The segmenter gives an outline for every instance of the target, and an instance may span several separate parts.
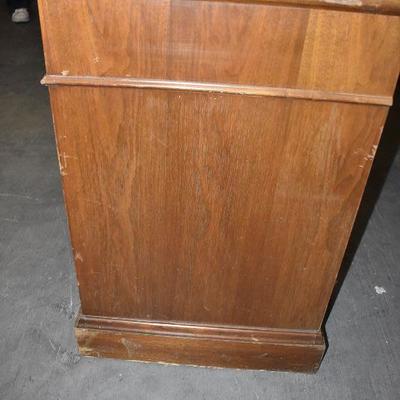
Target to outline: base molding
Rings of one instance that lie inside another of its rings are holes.
[[[320,331],[304,331],[205,325],[124,319],[88,316],[80,314],[77,319],[75,329],[80,353],[84,356],[93,356],[141,361],[216,367],[295,371],[312,373],[317,371],[325,351],[325,341]]]

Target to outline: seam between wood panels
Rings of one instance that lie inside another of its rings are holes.
[[[297,99],[351,103],[390,106],[392,105],[392,96],[386,96],[340,92],[305,89],[297,89],[277,87],[230,84],[196,82],[134,78],[110,77],[80,76],[46,75],[40,83],[49,86],[57,85],[76,86],[109,87],[174,90],[183,91],[221,93],[243,95],[271,97],[292,98]]]

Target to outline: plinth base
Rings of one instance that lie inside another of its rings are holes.
[[[226,326],[217,326],[124,319],[98,317],[79,315],[76,324],[75,331],[80,352],[84,356],[105,357],[140,361],[215,367],[272,370],[281,370],[313,373],[317,371],[325,351],[325,341],[320,331],[283,330],[260,328],[249,328]]]

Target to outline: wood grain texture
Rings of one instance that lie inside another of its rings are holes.
[[[154,323],[113,319],[95,318],[80,316],[75,331],[78,342],[80,353],[84,355],[100,357],[108,357],[133,360],[235,368],[285,370],[301,372],[317,372],[325,350],[325,345],[323,337],[320,332],[301,332],[283,331],[263,329],[255,330],[224,327],[215,327]]]
[[[51,87],[51,96],[56,125],[58,148],[82,304],[83,314],[126,318],[295,329],[319,329],[328,302],[386,115],[386,107],[218,94],[192,93],[145,89]]]
[[[155,80],[132,78],[100,77],[94,77],[90,76],[86,77],[74,76],[52,75],[47,75],[42,79],[41,83],[48,86],[53,85],[85,86],[100,87],[121,87],[163,89],[179,90],[197,92],[212,92],[259,96],[278,97],[340,102],[380,105],[392,106],[392,98],[389,96],[378,96],[347,93],[319,91],[314,90],[294,89],[238,85],[177,81]]]
[[[58,0],[40,0],[40,6],[47,73],[83,76],[111,76],[182,81],[226,83],[377,95],[391,97],[398,75],[400,60],[400,23],[397,17],[325,10],[272,6],[248,2],[240,3],[194,0],[128,0],[123,7],[116,6],[114,0]]]

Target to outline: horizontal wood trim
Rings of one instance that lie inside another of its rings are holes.
[[[211,92],[248,95],[274,97],[293,98],[320,101],[326,101],[352,103],[392,106],[392,96],[381,96],[361,94],[333,92],[313,90],[273,87],[210,83],[179,81],[147,79],[114,77],[77,76],[51,75],[45,75],[41,82],[44,85],[94,86],[103,87],[122,87],[164,89],[188,91]]]
[[[238,368],[284,370],[304,372],[316,372],[325,351],[325,343],[320,331],[303,331],[196,325],[154,321],[144,321],[85,316],[79,315],[75,329],[81,355],[127,359],[141,361]]]
[[[319,331],[293,330],[288,330],[227,326],[195,324],[185,323],[144,320],[140,320],[113,318],[81,315],[77,323],[80,328],[114,330],[147,334],[165,335],[174,336],[196,337],[204,339],[209,339],[232,340],[244,342],[268,342],[291,343],[295,342],[299,345],[303,345],[316,344],[323,345],[323,340]]]

